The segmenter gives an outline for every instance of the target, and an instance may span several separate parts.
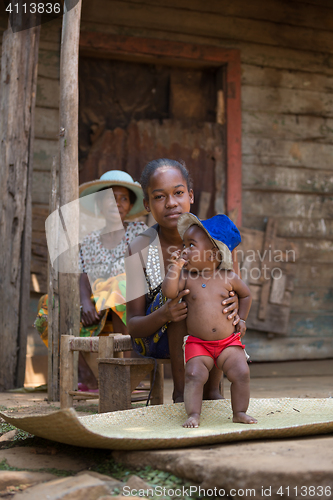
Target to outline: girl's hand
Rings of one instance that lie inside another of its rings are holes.
[[[246,323],[243,321],[239,321],[236,331],[240,334],[240,338],[241,338],[245,335],[246,331]]]
[[[170,264],[172,265],[176,265],[181,268],[186,264],[186,261],[181,257],[182,251],[180,250],[176,250],[178,251],[173,252],[170,257]]]
[[[187,303],[179,300],[190,292],[187,289],[180,292],[176,298],[172,299],[168,299],[164,305],[166,314],[166,318],[168,322],[178,322],[186,319],[187,315]]]
[[[223,300],[222,302],[222,306],[226,305],[229,307],[226,307],[222,310],[223,314],[227,314],[227,313],[231,312],[228,316],[227,320],[232,320],[233,318],[233,325],[237,325],[238,324],[240,319],[238,315],[238,309],[239,303],[237,293],[236,295],[234,291],[230,291],[229,294],[229,298]]]
[[[81,320],[84,327],[89,326],[90,326],[98,323],[103,315],[105,311],[100,311],[100,313],[97,312],[95,306],[92,301],[89,299],[82,302]]]

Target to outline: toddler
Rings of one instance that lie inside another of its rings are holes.
[[[194,214],[184,213],[178,219],[177,227],[185,245],[183,251],[178,250],[171,255],[171,263],[162,285],[162,292],[167,298],[175,299],[182,290],[190,290],[186,297],[187,309],[187,326],[188,336],[184,338],[185,360],[185,390],[184,394],[185,406],[188,417],[183,427],[199,427],[204,385],[214,364],[225,373],[231,384],[231,402],[233,413],[233,422],[250,424],[257,423],[256,419],[246,414],[250,398],[249,370],[243,345],[240,339],[244,336],[246,329],[246,321],[252,301],[249,288],[233,270],[231,251],[241,242],[239,230],[226,215],[218,215],[201,222]],[[236,333],[232,324],[222,313],[222,303],[232,289],[239,297],[239,315],[241,319]]]

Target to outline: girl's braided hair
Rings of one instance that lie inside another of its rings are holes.
[[[152,175],[158,168],[165,167],[170,167],[178,169],[181,173],[183,177],[187,184],[188,191],[193,188],[193,182],[189,172],[186,167],[185,163],[182,159],[178,161],[165,158],[161,158],[159,159],[150,161],[145,167],[143,171],[140,179],[140,183],[144,193],[144,198],[148,201],[148,188],[150,183],[150,179]]]

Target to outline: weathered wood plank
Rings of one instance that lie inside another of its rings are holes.
[[[246,349],[249,354],[252,361],[281,361],[294,360],[317,359],[325,359],[333,357],[333,345],[331,337],[326,337],[322,335],[318,335],[318,330],[314,333],[312,337],[305,338],[283,337],[275,336],[271,339],[268,339],[266,334],[258,332],[252,331],[247,332],[244,341],[246,345]]]
[[[111,24],[130,27],[138,27],[192,34],[220,37],[226,39],[236,39],[248,42],[253,42],[276,46],[332,53],[333,49],[333,38],[330,32],[316,29],[284,25],[282,30],[280,24],[267,21],[259,21],[252,19],[245,19],[237,17],[228,17],[218,14],[212,13],[170,9],[159,6],[150,6],[149,11],[145,5],[118,1],[97,0],[84,3],[82,15],[83,20],[87,20],[103,24]]]
[[[34,149],[34,170],[37,171],[39,170],[42,171],[50,172],[52,164],[52,160],[53,156],[57,153],[58,149],[58,140],[54,140],[44,139],[39,138],[35,140]],[[46,200],[44,203],[46,204]]]
[[[309,342],[307,337],[318,336],[314,344],[315,345],[319,346],[324,338],[330,338],[332,349],[333,347],[332,336],[333,318],[333,314],[318,312],[310,312],[306,313],[302,312],[303,313],[292,313],[290,316],[290,335],[295,338],[298,337],[304,337],[302,341]],[[327,358],[331,357],[328,353]]]
[[[318,262],[327,263],[327,265],[332,265],[333,259],[333,242],[329,240],[312,240],[304,238],[305,239],[300,238],[294,241],[295,246],[299,254],[299,261],[303,261],[316,263]]]
[[[325,196],[301,194],[295,194],[253,191],[244,191],[243,195],[244,211],[254,215],[260,215],[268,217],[278,215],[280,217],[293,215],[295,217],[309,218],[309,222],[312,217],[317,218],[332,218],[333,214],[333,209],[332,196]]]
[[[211,45],[222,48],[231,48],[240,50],[242,63],[261,66],[313,72],[328,75],[333,75],[333,55],[319,52],[311,51],[290,49],[283,47],[274,47],[259,43],[242,42],[237,39],[230,40],[223,37],[217,37],[212,35],[202,36],[196,33],[191,34],[185,33],[169,32],[162,29],[148,29],[141,27],[127,27],[102,24],[98,24],[88,20],[81,22],[81,31],[92,31],[106,34],[145,37],[189,43]],[[45,47],[49,50],[56,50],[56,47]],[[96,56],[96,51],[92,53]]]
[[[306,237],[310,238],[333,239],[333,219],[316,218],[312,218],[309,220],[308,218],[286,217],[277,218],[278,230],[278,236],[285,238],[291,238]],[[261,231],[265,230],[265,216],[257,216],[246,213],[243,215],[244,227],[251,228]]]
[[[61,40],[61,36],[62,18],[60,17],[56,19],[54,19],[50,22],[41,25],[41,41],[53,41],[59,43],[59,47],[60,45]]]
[[[78,80],[79,47],[80,27],[82,0],[78,1],[69,11],[65,3],[62,26],[60,69],[60,95],[59,124],[60,128],[59,155],[59,202],[60,208],[78,198],[78,117],[79,103]],[[59,273],[59,303],[60,313],[59,330],[60,334],[80,336],[80,300],[78,276],[72,273]],[[68,260],[73,269],[78,268],[77,249],[74,245],[68,253]],[[78,241],[79,227],[74,224],[71,230],[72,241]],[[78,220],[78,207],[72,209],[73,220]]]
[[[295,71],[258,66],[243,64],[242,67],[242,85],[276,87],[312,91],[316,92],[333,93],[333,77],[321,74],[310,74],[306,71]]]
[[[293,115],[274,113],[270,113],[255,111],[247,111],[243,110],[242,115],[242,130],[244,135],[249,136],[255,136],[263,138],[277,139],[299,141],[309,141],[333,144],[333,119],[324,117],[300,115]]]
[[[33,204],[32,209],[32,224],[33,232],[45,234],[45,221],[49,214],[49,210],[47,205],[39,205]]]
[[[24,382],[27,339],[27,324],[25,320],[29,303],[29,283],[31,252],[31,196],[32,186],[34,127],[34,112],[35,108],[38,54],[40,26],[13,33],[10,28],[5,32],[3,38],[1,64],[0,135],[1,145],[0,194],[0,240],[2,257],[0,261],[0,344],[6,348],[0,349],[0,390],[7,390],[17,386],[22,386]]]
[[[34,203],[42,204],[46,204],[48,199],[48,190],[50,190],[51,181],[51,177],[49,172],[42,171],[38,171],[34,170],[33,176],[32,199]]]
[[[332,311],[333,299],[333,293],[332,288],[316,288],[314,282],[310,289],[307,287],[295,287],[292,295],[291,306],[291,313],[305,313],[307,314],[312,312],[318,314],[322,312],[326,313]],[[333,315],[332,317],[332,330],[333,328]]]
[[[43,77],[56,79],[60,79],[60,52],[56,51],[46,50],[40,47],[39,53],[39,57],[38,76]],[[59,46],[60,49],[60,43]]]
[[[37,107],[35,115],[35,138],[42,139],[46,139],[57,140],[59,135],[59,113],[58,109],[44,108]]]
[[[277,0],[272,0],[268,3],[263,3],[262,0],[252,0],[250,3],[245,0],[238,0],[234,2],[222,3],[218,0],[212,0],[207,4],[199,0],[182,0],[182,2],[175,0],[146,0],[145,5],[158,5],[170,8],[177,9],[181,8],[201,12],[207,12],[250,19],[265,20],[283,24],[316,28],[318,29],[333,30],[333,22],[331,10],[332,6],[330,0],[323,0],[322,6],[318,1],[318,5],[313,1],[313,5],[302,5],[302,8],[298,5],[291,2],[283,3]],[[134,3],[142,3],[142,0],[127,0]]]
[[[322,169],[333,170],[333,165],[332,159],[333,155],[333,144],[321,144],[310,142],[300,142],[278,140],[262,138],[244,137],[242,143],[242,155],[243,163],[250,164],[293,166],[307,167],[315,169]]]
[[[304,287],[309,286],[309,283],[313,283],[313,286],[316,288],[322,287],[327,290],[328,288],[332,286],[333,278],[333,266],[326,263],[312,262],[310,263],[303,263],[299,266],[296,267],[294,280],[295,286]]]
[[[319,116],[333,117],[333,93],[323,93],[304,90],[299,90],[280,88],[249,86],[242,86],[242,105],[244,110],[251,111],[297,114],[309,114]]]
[[[39,107],[54,108],[59,109],[59,91],[60,85],[59,80],[51,78],[46,78],[39,76],[37,84],[37,89],[36,106]]]
[[[243,170],[243,175],[242,179],[243,185],[243,189],[253,189],[267,191],[273,191],[296,192],[333,194],[333,172],[308,169],[287,167],[282,167],[255,165],[248,165]]]

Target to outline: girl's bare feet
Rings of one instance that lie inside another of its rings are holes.
[[[195,413],[191,415],[190,415],[186,421],[183,425],[183,427],[190,428],[196,428],[199,426],[200,420],[200,414]]]
[[[257,419],[254,418],[248,415],[244,412],[238,412],[233,414],[233,422],[236,423],[254,424],[258,422]]]

